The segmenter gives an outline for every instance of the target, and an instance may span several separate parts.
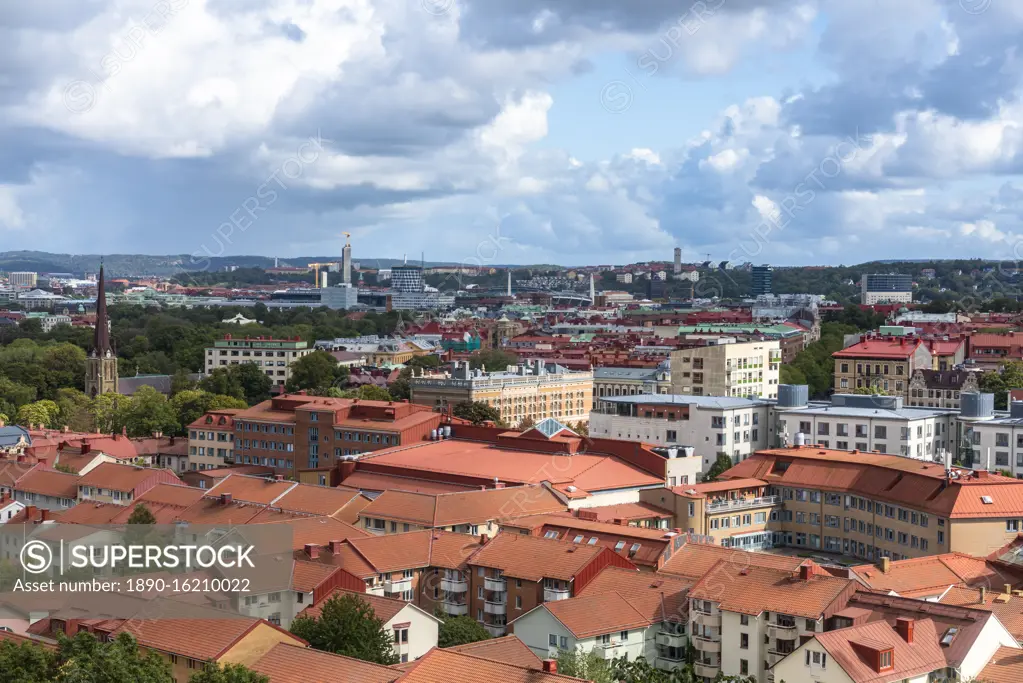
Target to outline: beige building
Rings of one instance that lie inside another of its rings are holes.
[[[834,390],[839,393],[850,393],[858,389],[873,389],[874,393],[910,397],[910,381],[917,369],[931,369],[932,357],[928,347],[917,337],[869,337],[834,354]]]
[[[541,359],[514,366],[503,372],[487,372],[471,369],[467,363],[456,362],[452,373],[414,377],[411,382],[411,396],[414,403],[445,409],[464,401],[485,403],[497,409],[504,423],[515,426],[528,417],[538,423],[547,418],[553,418],[562,422],[587,422],[592,408],[593,375],[591,371],[570,371],[560,366],[546,363]]]
[[[214,346],[206,348],[204,369],[207,375],[219,368],[245,363],[253,363],[260,367],[273,381],[276,386],[284,386],[290,378],[290,367],[292,363],[312,351],[307,342],[297,338],[285,340],[259,337],[255,338],[234,339],[230,334],[223,339],[214,342]]]
[[[777,398],[781,352],[779,341],[727,342],[722,338],[719,343],[707,346],[675,350],[671,354],[671,375],[672,393],[700,396],[725,396],[734,397],[757,396],[765,398]]]

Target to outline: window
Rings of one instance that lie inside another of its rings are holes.
[[[515,599],[515,608],[519,610],[523,609],[522,608],[522,597],[520,596],[516,596]]]
[[[812,619],[805,619],[805,630],[812,632],[816,630],[816,621]]]
[[[749,635],[746,633],[740,633],[740,640],[739,647],[742,649],[749,649]]]
[[[740,675],[749,675],[749,667],[748,660],[744,659],[740,659]]]
[[[749,616],[746,614],[741,614],[740,617],[740,625],[744,625],[744,626],[749,624]]]
[[[554,648],[558,648],[558,636],[554,634],[549,634],[549,647]]]
[[[889,669],[893,667],[892,657],[893,651],[891,650],[887,650],[879,653],[879,669],[882,670]]]
[[[887,430],[886,426],[875,426],[874,431],[874,439],[887,439]]]
[[[807,650],[805,656],[805,660],[806,666],[811,667],[824,669],[826,668],[827,654],[822,652]]]

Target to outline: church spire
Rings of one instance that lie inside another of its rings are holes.
[[[104,268],[101,262],[99,273],[96,312],[96,321],[94,343],[94,351],[97,356],[103,357],[111,350],[109,336],[109,326],[106,303],[105,288]]]

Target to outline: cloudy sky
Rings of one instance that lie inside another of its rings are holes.
[[[327,0],[36,0],[6,4],[0,15],[0,249],[37,249],[54,252],[288,256],[339,253],[342,231],[351,232],[356,258],[411,256],[474,263],[612,263],[669,258],[680,245],[686,260],[713,258],[791,265],[858,262],[874,258],[1023,257],[1023,90],[1023,3],[1018,0],[701,0]]]

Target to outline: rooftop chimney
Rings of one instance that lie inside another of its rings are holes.
[[[233,497],[231,493],[224,493],[220,495],[220,501],[221,505],[229,505],[232,503]]]
[[[306,553],[310,559],[317,559],[319,556],[319,551],[320,549],[318,545],[310,543],[311,544],[305,544],[304,548]]]
[[[333,540],[329,542],[329,548],[332,555],[336,555],[340,554],[340,550],[344,542],[340,540]]]
[[[557,661],[555,660],[547,659],[542,661],[543,668],[544,673],[557,674]]]
[[[1004,592],[1007,596],[1012,594],[1012,585],[1007,583],[1005,584],[1004,585]]]
[[[983,606],[986,602],[986,590],[987,590],[985,586],[981,586],[979,590],[980,595],[979,596],[979,604]]]
[[[881,567],[882,573],[889,573],[891,566],[891,561],[889,557],[881,557]]]
[[[487,534],[481,534],[480,537],[480,545],[484,545],[488,542],[489,538]]]
[[[915,620],[904,617],[899,617],[896,621],[895,630],[907,644],[913,644],[914,640],[914,630]]]
[[[801,564],[799,570],[800,568],[800,580],[805,581],[809,581],[812,575],[812,566],[808,564]]]

